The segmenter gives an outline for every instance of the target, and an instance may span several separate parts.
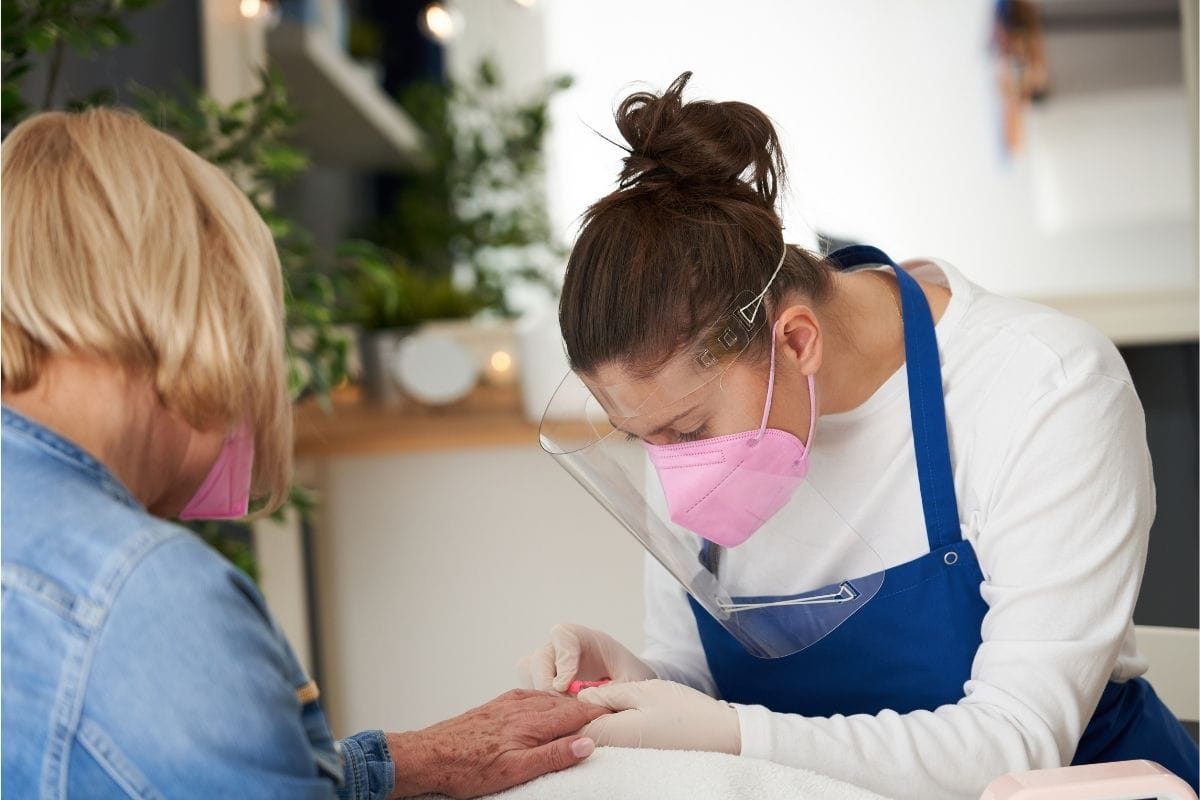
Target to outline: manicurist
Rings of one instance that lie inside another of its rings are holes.
[[[944,260],[918,259],[898,263],[875,247],[858,245],[820,255],[786,242],[778,208],[785,170],[776,132],[766,114],[747,103],[684,101],[685,73],[661,94],[636,92],[621,103],[615,121],[628,146],[617,189],[588,208],[566,272],[559,317],[572,370],[542,423],[542,445],[647,548],[645,650],[640,659],[603,632],[564,624],[522,666],[532,686],[563,691],[572,680],[613,680],[579,696],[618,712],[585,728],[600,744],[723,751],[808,768],[894,797],[975,797],[998,775],[1020,770],[1146,758],[1197,784],[1197,746],[1146,682],[1132,624],[1155,506],[1143,411],[1126,368],[1113,344],[1088,325],[1041,306],[992,294]]]

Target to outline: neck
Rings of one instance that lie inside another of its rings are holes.
[[[3,403],[74,443],[89,453],[113,473],[148,510],[154,511],[176,480],[178,467],[164,456],[173,449],[187,446],[184,430],[171,423],[148,378],[134,376],[117,366],[100,360],[75,356],[54,356],[47,360],[35,385],[21,392],[3,391]]]
[[[821,371],[817,378],[821,414],[850,411],[865,402],[905,362],[903,329],[899,311],[899,296],[895,276],[889,272],[876,275],[864,271],[850,274],[835,273],[832,299],[827,303],[824,316],[827,321]]]

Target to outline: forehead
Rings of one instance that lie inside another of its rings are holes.
[[[691,346],[683,348],[662,365],[649,372],[641,364],[613,359],[580,376],[593,396],[612,420],[660,413],[674,406],[723,375],[742,356],[754,333],[753,326],[749,326],[732,317],[708,330]]]
[[[613,423],[624,428],[621,422],[635,419],[644,420],[659,418],[684,411],[689,407],[703,401],[712,387],[719,385],[718,380],[728,365],[704,368],[692,357],[684,355],[675,358],[649,376],[638,374],[619,364],[613,363],[607,364],[581,377],[596,400]]]

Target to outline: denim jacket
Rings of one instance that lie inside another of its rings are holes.
[[[381,731],[368,731],[335,743],[311,681],[307,678],[251,581],[188,530],[150,516],[110,471],[78,446],[5,407],[2,443],[2,599],[0,626],[2,637],[2,783],[5,793],[24,798],[345,798],[383,800],[393,789],[394,769]]]

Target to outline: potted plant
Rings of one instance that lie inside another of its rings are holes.
[[[365,395],[370,401],[385,405],[397,405],[403,399],[393,375],[396,354],[401,341],[421,325],[438,320],[469,318],[490,305],[489,299],[472,289],[457,287],[448,275],[432,275],[414,269],[399,255],[371,242],[351,241],[339,247],[336,277],[342,317],[360,327],[359,342],[362,372],[361,379]]]

